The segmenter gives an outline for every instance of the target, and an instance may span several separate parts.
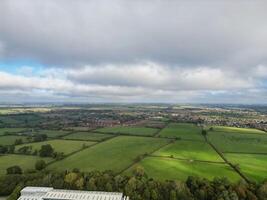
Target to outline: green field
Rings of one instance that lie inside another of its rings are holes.
[[[103,170],[112,170],[118,172],[126,168],[133,163],[138,156],[155,150],[163,145],[167,144],[168,140],[164,139],[141,137],[118,136],[118,137],[111,139],[84,150],[73,155],[59,162],[57,162],[49,166],[50,169],[57,169],[55,170],[64,169],[70,169],[77,168],[82,171]]]
[[[75,133],[62,137],[65,139],[82,140],[100,141],[101,141],[108,138],[113,137],[114,137],[113,135],[105,134],[96,133],[90,132],[75,132]]]
[[[208,133],[208,137],[209,141],[215,145],[220,151],[225,152],[241,152],[260,153],[267,153],[267,135],[263,134],[249,134],[241,133],[243,134],[228,132],[221,132],[209,131]]]
[[[17,165],[21,167],[23,170],[30,169],[34,169],[35,164],[37,160],[40,160],[40,157],[34,156],[16,155],[0,155],[0,175],[5,174],[6,174],[6,169],[11,166]],[[47,162],[51,161],[51,158],[42,158],[42,160],[44,160]]]
[[[160,132],[160,136],[164,137],[177,138],[195,140],[204,140],[203,136],[201,134],[201,128],[193,124],[185,123],[172,123],[170,124]]]
[[[10,135],[6,136],[0,136],[0,145],[13,145],[16,139],[22,139],[23,142],[27,142],[26,138],[28,137],[24,136],[21,136]]]
[[[55,130],[39,130],[38,133],[41,134],[46,134],[48,137],[55,138],[65,135],[71,132],[69,131]]]
[[[42,145],[46,144],[50,144],[54,149],[54,151],[59,152],[63,152],[64,154],[68,154],[76,151],[82,149],[84,145],[87,146],[94,144],[94,142],[85,141],[81,141],[63,140],[48,140],[48,141],[32,143],[21,145],[17,145],[15,149],[15,151],[24,146],[32,146],[32,152],[35,150],[39,151]]]
[[[174,158],[178,158],[192,160],[196,160],[213,161],[220,162],[224,161],[221,158],[207,143],[203,142],[187,141],[179,140],[175,142],[175,143],[167,145],[167,146],[153,153],[155,154],[152,155],[171,157],[169,156],[173,156]]]
[[[242,173],[246,176],[251,180],[258,181],[262,181],[267,178],[267,155],[244,154],[225,154],[226,158],[231,162],[234,164],[238,164],[239,167]]]
[[[123,134],[134,135],[152,136],[159,130],[154,128],[140,127],[105,127],[107,128],[103,128],[97,129],[98,132],[107,133]]]
[[[214,131],[223,132],[241,133],[250,134],[265,134],[267,135],[265,132],[257,129],[247,128],[239,128],[235,127],[219,126],[212,126],[212,127]]]
[[[0,135],[3,135],[11,133],[13,134],[14,133],[20,133],[26,130],[25,128],[0,128]]]
[[[204,177],[208,179],[212,179],[215,177],[226,177],[232,181],[237,181],[240,179],[239,175],[232,170],[228,165],[224,164],[215,164],[196,162],[181,161],[169,158],[147,157],[139,163],[135,165],[129,169],[124,173],[130,174],[136,166],[142,166],[148,176],[154,178],[162,180],[167,180],[165,179],[174,180],[174,179],[181,180],[186,180],[188,176],[195,176]]]

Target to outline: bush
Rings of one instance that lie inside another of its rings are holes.
[[[8,175],[9,174],[22,174],[22,169],[18,166],[12,166],[6,169]]]
[[[40,160],[36,162],[35,165],[35,169],[40,171],[41,170],[45,168],[46,166],[46,165],[45,161],[41,160]]]
[[[52,157],[54,150],[50,144],[45,144],[47,145],[42,145],[40,151],[39,150],[39,155],[42,157]]]

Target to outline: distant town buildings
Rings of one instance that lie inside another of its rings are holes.
[[[109,192],[87,191],[69,190],[53,189],[52,187],[26,187],[21,191],[21,195],[18,200],[129,200],[129,197],[123,196],[123,194],[121,193]]]

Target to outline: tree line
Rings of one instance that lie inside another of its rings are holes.
[[[262,183],[247,183],[241,180],[239,183],[232,183],[225,178],[216,178],[212,181],[202,178],[189,176],[186,181],[176,181],[172,180],[160,181],[150,178],[146,175],[142,167],[135,168],[132,175],[117,175],[110,171],[101,172],[95,171],[88,173],[80,172],[77,168],[70,171],[55,172],[43,169],[45,163],[38,162],[35,167],[40,170],[28,170],[23,173],[17,169],[14,169],[4,176],[0,177],[0,196],[10,195],[7,200],[15,200],[19,197],[21,189],[26,186],[34,186],[51,187],[59,189],[85,190],[94,191],[122,192],[133,200],[267,200],[267,181],[263,181]]]

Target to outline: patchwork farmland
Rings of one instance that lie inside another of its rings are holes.
[[[12,145],[16,139],[21,139],[22,144],[15,145],[14,153],[3,155],[0,158],[0,174],[4,174],[7,167],[17,164],[21,166],[23,170],[33,169],[35,161],[43,159],[47,164],[47,169],[56,170],[67,170],[78,169],[85,172],[89,172],[95,170],[105,171],[110,170],[117,174],[131,174],[136,167],[142,167],[149,177],[161,180],[168,179],[174,179],[185,180],[189,176],[197,176],[209,179],[217,177],[227,177],[230,181],[235,182],[243,178],[249,181],[262,181],[266,174],[267,154],[267,133],[254,129],[234,128],[221,126],[205,127],[206,132],[204,136],[201,127],[191,123],[170,123],[161,121],[160,123],[150,122],[141,126],[123,126],[109,127],[82,131],[74,129],[65,131],[63,130],[31,130],[30,132],[22,128],[16,128],[0,129],[0,144],[7,144]],[[40,157],[39,152],[43,145],[50,145],[56,153],[61,153],[65,156],[59,159],[53,157]],[[38,134],[45,134],[48,138],[43,141],[37,142],[29,140],[29,132],[31,135]],[[20,150],[25,148],[30,146],[28,155],[24,155]]]

